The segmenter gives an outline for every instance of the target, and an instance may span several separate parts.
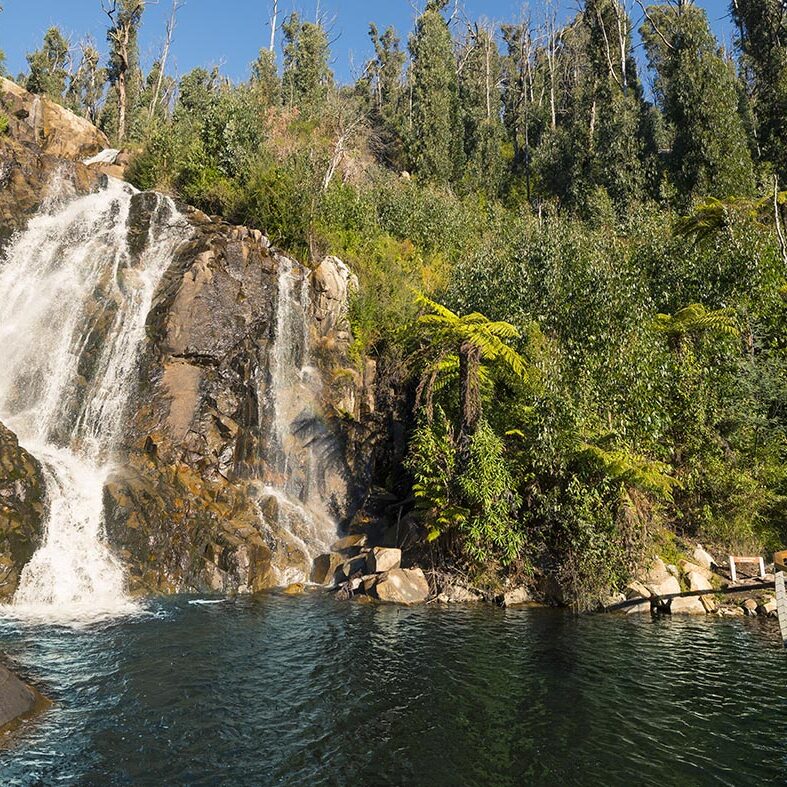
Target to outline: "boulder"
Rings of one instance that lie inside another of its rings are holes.
[[[9,119],[9,130],[14,138],[24,143],[37,145],[47,154],[65,159],[80,160],[93,156],[110,147],[109,141],[103,133],[88,121],[46,97],[32,94],[10,80],[0,77],[0,104]]]
[[[625,594],[628,599],[639,597],[644,598],[649,598],[653,595],[649,589],[642,583],[636,580],[632,580],[625,588]]]
[[[712,590],[712,586],[704,571],[702,573],[697,571],[690,571],[687,575],[687,580],[689,584],[689,589],[693,591],[708,590]],[[706,614],[716,612],[717,606],[716,601],[712,595],[706,595],[697,598]],[[690,601],[694,599],[682,599],[679,601]]]
[[[444,586],[437,597],[437,601],[441,603],[471,603],[483,600],[482,596],[473,590],[457,583],[451,583]]]
[[[24,683],[5,667],[0,665],[0,729],[23,716],[32,713],[36,707],[39,697],[36,691]]]
[[[346,579],[348,579],[357,574],[363,574],[366,568],[367,562],[365,555],[360,555],[349,559],[342,563],[338,570],[339,575]]]
[[[684,560],[681,560],[679,564],[680,570],[684,575],[688,575],[692,573],[700,574],[708,580],[710,581],[714,575],[712,570],[706,566]]]
[[[402,554],[401,549],[388,548],[382,547],[374,547],[368,555],[366,564],[368,573],[383,573],[400,568]]]
[[[348,553],[357,553],[362,547],[366,546],[367,538],[365,534],[350,534],[340,539],[333,544],[331,548],[333,552]]]
[[[522,586],[505,591],[501,597],[501,605],[505,608],[526,604],[532,600],[528,591],[523,585]]]
[[[777,604],[776,599],[772,597],[760,603],[756,610],[759,615],[773,617],[777,617]]]
[[[745,615],[753,616],[756,615],[758,604],[755,599],[750,598],[743,601],[740,607]]]
[[[702,545],[698,544],[697,545],[693,553],[693,561],[702,567],[710,570],[711,569],[718,565],[713,556],[704,549]]]
[[[655,557],[649,565],[642,576],[637,578],[650,588],[661,585],[671,579],[674,579],[669,572],[663,560],[659,557]]]
[[[342,555],[333,552],[320,555],[314,560],[310,578],[311,582],[321,585],[332,583],[337,569],[341,566],[345,559]]]
[[[381,576],[375,586],[375,591],[378,598],[383,601],[407,605],[417,604],[425,602],[429,596],[429,585],[423,572],[420,568],[406,569],[396,568]]]

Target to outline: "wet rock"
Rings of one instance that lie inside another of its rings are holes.
[[[332,583],[337,570],[341,566],[345,559],[342,555],[333,552],[320,555],[315,558],[310,578],[313,583],[321,585]]]
[[[401,549],[378,547],[374,547],[368,555],[366,564],[368,573],[383,573],[400,567],[402,554]]]
[[[740,607],[745,615],[752,616],[756,615],[757,611],[758,604],[755,599],[750,598],[745,600],[740,606]]]
[[[333,544],[331,548],[333,552],[348,553],[353,552],[357,553],[362,547],[366,546],[367,538],[365,534],[350,534],[340,539]]]
[[[0,601],[9,600],[15,592],[22,569],[31,558],[41,541],[43,534],[43,521],[46,509],[44,481],[40,463],[19,445],[16,436],[0,423]]]
[[[287,595],[299,595],[304,592],[305,586],[301,583],[292,583],[283,589],[283,593]]]
[[[429,585],[421,568],[407,569],[396,568],[381,576],[375,586],[375,592],[380,600],[392,603],[411,605],[425,602],[429,596]]]
[[[39,699],[38,693],[32,688],[23,682],[4,666],[0,665],[0,729],[20,718],[33,712]]]

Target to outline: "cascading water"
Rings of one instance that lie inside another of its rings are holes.
[[[337,524],[328,512],[324,496],[319,487],[317,459],[309,426],[316,422],[317,404],[322,386],[318,371],[309,364],[309,328],[311,313],[308,278],[290,258],[279,256],[278,290],[276,331],[270,357],[270,387],[268,391],[260,389],[261,413],[267,405],[272,413],[273,429],[264,447],[268,476],[262,497],[274,500],[278,531],[286,535],[289,545],[301,553],[304,559],[301,566],[278,567],[275,554],[273,563],[282,584],[306,579],[312,561],[316,556],[329,550],[337,534]]]
[[[137,258],[128,251],[129,220],[134,189],[113,179],[103,191],[63,202],[62,195],[68,191],[56,183],[42,209],[10,246],[0,264],[0,345],[4,359],[0,373],[0,419],[15,432],[21,445],[42,463],[49,506],[43,543],[23,570],[11,612],[60,618],[110,614],[128,609],[123,570],[103,540],[103,490],[123,428],[123,421],[133,388],[139,351],[145,338],[145,323],[157,286],[177,247],[187,236],[188,227],[169,198],[157,197],[144,249]]]

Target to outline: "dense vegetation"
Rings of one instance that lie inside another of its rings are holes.
[[[622,581],[650,549],[674,553],[674,534],[733,549],[770,549],[787,538],[785,451],[787,388],[787,250],[779,178],[787,177],[787,21],[780,0],[736,0],[731,8],[739,30],[737,60],[719,48],[703,11],[685,0],[650,6],[638,24],[655,92],[648,96],[633,54],[633,22],[620,0],[585,0],[581,11],[563,27],[553,17],[493,27],[447,14],[445,0],[428,0],[404,49],[395,31],[369,28],[374,53],[356,84],[339,86],[332,79],[327,30],[294,14],[284,20],[281,74],[272,48],[262,50],[245,84],[232,84],[217,70],[196,69],[175,82],[165,74],[168,47],[147,75],[141,71],[136,41],[145,0],[119,0],[110,16],[106,68],[94,44],[83,41],[76,67],[60,31],[50,30],[20,81],[98,122],[115,141],[136,151],[129,176],[139,187],[165,189],[212,214],[259,228],[310,265],[329,252],[345,258],[361,280],[351,308],[355,360],[373,356],[406,406],[409,451],[381,480],[414,503],[421,543],[435,558],[491,578],[505,571],[555,576],[569,600],[582,604]]]

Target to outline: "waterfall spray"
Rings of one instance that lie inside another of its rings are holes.
[[[43,543],[22,571],[12,612],[60,618],[100,615],[127,610],[131,604],[124,591],[124,572],[104,541],[103,490],[123,429],[123,421],[133,392],[138,355],[145,338],[145,323],[157,286],[178,245],[187,237],[188,227],[169,198],[157,197],[144,250],[134,259],[128,249],[128,221],[135,190],[119,181],[110,180],[107,189],[65,202],[58,198],[59,188],[12,243],[0,265],[0,341],[5,359],[0,374],[0,419],[15,432],[21,445],[40,461],[46,482],[48,509]]]

